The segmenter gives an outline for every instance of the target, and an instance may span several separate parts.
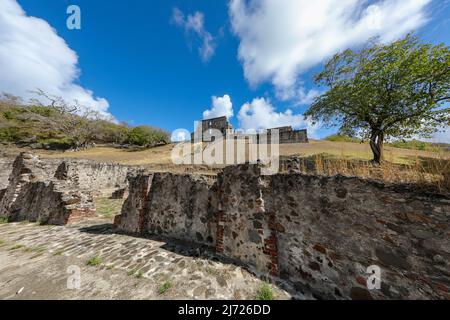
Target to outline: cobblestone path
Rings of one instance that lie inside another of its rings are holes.
[[[26,223],[0,224],[0,299],[254,299],[263,284],[261,280],[244,269],[220,259],[206,248],[160,239],[139,238],[115,233],[112,225],[104,222],[95,221],[68,227],[48,226]],[[80,268],[81,284],[80,289],[68,289],[69,272],[73,266]],[[290,295],[279,287],[270,285],[277,299],[291,299]]]

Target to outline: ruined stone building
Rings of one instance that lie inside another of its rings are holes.
[[[279,143],[281,144],[298,143],[309,143],[308,137],[306,129],[302,130],[294,130],[291,126],[287,126],[285,127],[275,128],[267,130],[267,140],[270,141],[271,136],[271,132],[274,130],[278,130],[279,134]]]
[[[306,128],[303,130],[295,130],[290,126],[268,129],[262,133],[253,135],[246,133],[242,133],[238,131],[234,131],[232,126],[228,121],[227,117],[220,117],[218,118],[208,119],[201,121],[197,127],[196,132],[191,134],[191,141],[195,142],[195,134],[202,137],[201,142],[212,142],[216,139],[213,130],[217,130],[220,131],[223,137],[231,136],[235,139],[246,139],[255,138],[258,144],[261,140],[261,134],[267,134],[267,140],[270,144],[271,138],[271,134],[274,129],[279,131],[279,144],[300,143],[307,143],[309,142]]]
[[[227,117],[223,116],[225,117],[220,117],[201,121],[196,130],[199,136],[203,134],[202,138],[202,142],[214,142],[215,138],[212,130],[217,130],[221,132],[224,137],[227,135],[227,130],[231,130],[233,129],[232,125],[228,123]],[[195,133],[191,133],[191,141],[194,141],[195,137]]]

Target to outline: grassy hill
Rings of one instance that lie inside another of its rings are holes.
[[[371,165],[372,153],[368,144],[348,142],[337,142],[323,140],[319,141],[312,141],[308,144],[288,144],[280,146],[280,155],[285,158],[294,156],[300,158],[302,162],[300,166],[303,172],[324,175],[332,175],[341,174],[351,176],[357,176],[391,182],[417,183],[435,189],[450,191],[450,153],[442,148],[431,151],[427,151],[397,148],[390,146],[385,146],[385,163],[380,167]],[[39,152],[43,157],[54,158],[64,157],[82,159],[90,159],[103,162],[111,162],[132,165],[139,165],[146,166],[149,170],[183,173],[192,173],[215,174],[224,166],[190,165],[176,165],[172,163],[171,153],[176,144],[167,145],[138,151],[126,150],[102,146],[78,152],[64,153],[65,154],[45,151]]]
[[[131,150],[116,148],[108,146],[101,146],[77,152],[63,153],[58,152],[38,151],[43,157],[56,158],[65,157],[83,159],[90,159],[103,162],[112,162],[133,165],[166,164],[171,164],[171,152],[176,144],[168,144],[168,145],[151,148],[143,150]],[[323,140],[313,140],[308,144],[286,144],[280,146],[280,155],[285,156],[298,156],[305,157],[324,154],[331,158],[353,160],[371,160],[372,153],[368,144],[355,143],[349,142],[335,142]],[[416,162],[418,159],[431,158],[450,158],[450,152],[446,151],[442,149],[434,151],[425,151],[408,149],[404,149],[387,146],[385,149],[385,156],[387,161],[398,164],[408,164]]]
[[[35,105],[27,105],[21,104],[16,101],[9,101],[0,98],[0,144],[7,145],[13,145],[38,149],[57,150],[80,149],[97,144],[114,144],[120,146],[130,146],[149,147],[170,142],[168,133],[160,129],[148,126],[130,127],[124,124],[120,124],[92,112],[80,109],[70,109],[66,107]]]

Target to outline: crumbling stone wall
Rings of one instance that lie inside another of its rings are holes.
[[[6,189],[9,183],[9,177],[12,170],[13,161],[11,159],[5,158],[0,158],[0,190]]]
[[[73,180],[82,189],[98,190],[108,188],[122,188],[126,186],[128,176],[138,169],[120,165],[103,163],[99,163],[87,160],[66,160],[60,164],[55,175],[64,179],[64,177]]]
[[[387,186],[380,183],[353,178],[337,177],[326,178],[296,174],[281,174],[270,177],[266,198],[266,211],[275,214],[277,229],[278,264],[281,277],[288,279],[301,290],[315,293],[317,297],[327,298],[380,299],[392,298],[397,299],[419,299],[423,298],[444,299],[450,298],[448,294],[450,276],[448,272],[450,253],[449,229],[450,197],[421,193],[409,186]],[[381,267],[381,290],[367,290],[367,268],[373,265]]]
[[[288,127],[282,127],[278,128],[270,129],[267,130],[267,141],[271,141],[271,134],[273,130],[278,130],[279,136],[279,143],[281,144],[300,143],[309,143],[308,135],[306,129],[300,130],[295,130],[290,126],[286,126]]]
[[[130,182],[130,195],[116,224],[125,231],[147,231],[204,243],[205,235],[213,234],[211,243],[219,253],[239,261],[262,273],[280,277],[292,283],[299,292],[312,293],[318,298],[343,299],[449,299],[450,283],[449,265],[450,257],[449,225],[450,211],[450,199],[449,195],[426,194],[415,190],[414,186],[398,185],[391,186],[356,178],[311,176],[293,173],[262,176],[259,167],[255,165],[243,165],[225,168],[214,183],[179,175],[154,174],[137,176]],[[367,268],[374,265],[381,267],[381,290],[367,290]],[[186,227],[195,225],[202,237],[196,237],[193,230]],[[200,217],[195,220],[198,211]]]
[[[5,217],[13,221],[27,220],[60,225],[70,223],[82,218],[94,216],[95,212],[95,207],[93,203],[93,197],[103,189],[127,186],[127,177],[139,169],[124,166],[98,163],[92,161],[58,160],[43,160],[31,154],[23,153],[17,157],[13,164],[8,186],[5,190],[0,192],[0,217]]]
[[[193,175],[179,175],[168,173],[150,173],[152,174],[140,175],[130,179],[130,193],[124,204],[121,215],[117,217],[115,223],[122,229],[134,233],[151,233],[169,236],[182,240],[187,240],[211,245],[215,242],[216,226],[214,219],[215,209],[215,194],[212,190],[214,179]]]
[[[53,224],[66,224],[72,221],[81,215],[91,215],[96,212],[92,204],[92,199],[89,195],[79,191],[73,183],[67,183],[67,181],[60,181],[52,175],[53,171],[56,167],[55,163],[42,161],[37,157],[30,154],[22,154],[14,161],[12,173],[9,180],[9,184],[0,201],[0,217],[6,218],[12,221],[20,221],[25,220]]]
[[[273,274],[271,254],[266,249],[266,244],[270,239],[272,235],[271,231],[268,227],[270,218],[265,211],[265,205],[262,191],[264,187],[259,166],[242,166],[225,168],[223,173],[219,174],[218,183],[219,200],[218,207],[218,218],[219,224],[217,232],[217,237],[218,241],[216,245],[217,251],[229,257],[243,262],[254,267],[258,270],[268,271]]]

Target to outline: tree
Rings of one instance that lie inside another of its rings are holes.
[[[130,130],[128,138],[129,143],[139,146],[148,147],[152,147],[159,144],[167,144],[169,141],[169,134],[160,129],[147,126],[139,126]]]
[[[327,62],[323,71],[315,75],[315,82],[328,88],[327,92],[317,98],[306,113],[306,117],[316,122],[320,121],[327,126],[340,126],[340,134],[357,135],[370,142],[374,162],[380,164],[383,158],[383,142],[389,138],[407,139],[417,136],[427,137],[450,124],[450,109],[448,103],[450,99],[450,48],[443,44],[435,45],[420,43],[417,37],[408,34],[406,37],[390,44],[379,44],[376,38],[370,41],[360,50],[347,50],[336,55]]]
[[[95,135],[98,133],[101,119],[107,121],[110,119],[105,119],[99,112],[82,105],[76,100],[72,103],[68,103],[61,97],[48,94],[39,89],[33,92],[40,97],[46,99],[49,104],[43,104],[37,99],[32,100],[34,107],[28,108],[27,120],[35,122],[43,131],[57,131],[67,136],[72,142],[72,147],[76,150],[87,145],[95,140]],[[42,114],[42,108],[46,109],[56,115],[51,117]]]

